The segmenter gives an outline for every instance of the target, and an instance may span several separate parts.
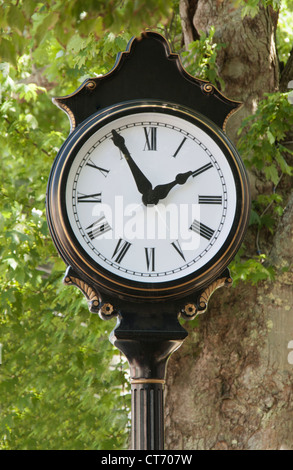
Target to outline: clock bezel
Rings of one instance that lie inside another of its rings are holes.
[[[47,194],[47,216],[50,233],[58,251],[64,261],[78,272],[99,290],[124,299],[136,301],[147,301],[170,300],[184,297],[205,288],[223,272],[238,250],[242,242],[249,220],[250,200],[247,176],[244,165],[236,149],[221,129],[206,117],[194,111],[179,105],[156,100],[132,100],[108,107],[91,116],[78,126],[69,136],[58,153],[54,162],[49,179]],[[172,281],[158,281],[155,277],[153,283],[130,280],[106,270],[90,257],[89,253],[84,250],[73,233],[66,210],[65,193],[67,179],[71,165],[78,151],[92,134],[114,119],[128,115],[142,112],[157,112],[177,116],[193,123],[205,131],[217,144],[223,151],[232,171],[235,183],[237,198],[235,215],[233,225],[225,242],[215,256],[201,268],[188,275]]]

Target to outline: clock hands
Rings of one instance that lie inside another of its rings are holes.
[[[125,144],[125,139],[119,134],[114,130],[111,131],[113,136],[112,140],[115,146],[117,146],[124,156],[129,166],[139,191],[142,195],[144,197],[148,192],[152,190],[152,185],[136,164],[132,158]]]
[[[180,173],[176,176],[175,180],[169,183],[158,185],[153,189],[152,185],[134,161],[131,156],[125,144],[125,140],[114,128],[112,131],[112,140],[115,146],[117,146],[125,158],[129,166],[137,186],[138,190],[142,195],[142,200],[145,205],[151,204],[156,205],[161,200],[167,197],[172,188],[177,185],[183,185],[190,176],[197,176],[208,169],[212,167],[211,162],[194,171],[189,171],[184,173]]]
[[[172,188],[178,184],[180,185],[184,184],[187,180],[193,173],[192,171],[189,171],[185,173],[181,173],[176,176],[175,180],[169,183],[165,184],[158,185],[150,192],[148,194],[146,198],[147,204],[156,204],[162,199],[166,198]]]
[[[195,177],[199,175],[214,166],[210,163],[209,163],[193,171],[189,171],[184,173],[180,173],[176,176],[175,180],[169,183],[156,186],[152,191],[149,191],[147,195],[143,196],[143,202],[146,198],[146,204],[157,204],[160,200],[166,198],[172,188],[177,185],[183,185],[187,180],[191,176]]]
[[[204,165],[196,170],[178,174],[173,182],[156,186],[152,191],[148,193],[147,198],[147,204],[157,204],[159,200],[164,199],[168,194],[173,187],[178,184],[183,185],[187,180],[190,176],[195,177],[213,167],[212,162]]]

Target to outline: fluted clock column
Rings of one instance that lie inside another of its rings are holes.
[[[133,450],[160,450],[164,448],[164,399],[163,395],[164,391],[164,381],[153,382],[152,378],[150,383],[148,380],[133,379],[131,383],[132,418],[132,444]]]

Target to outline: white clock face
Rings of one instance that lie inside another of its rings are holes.
[[[170,115],[164,111],[142,111],[111,119],[90,135],[75,155],[67,177],[65,202],[68,219],[75,237],[86,254],[98,268],[127,281],[149,283],[176,281],[201,269],[213,260],[231,234],[236,212],[236,189],[233,174],[226,157],[214,138],[194,121],[184,120],[184,114]]]

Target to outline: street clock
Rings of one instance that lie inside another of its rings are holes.
[[[108,75],[87,81],[73,94],[54,101],[70,116],[72,131],[58,154],[54,163],[48,185],[47,208],[50,231],[57,248],[65,262],[80,277],[100,292],[125,300],[150,302],[179,299],[204,290],[220,277],[240,246],[248,223],[249,211],[248,181],[243,163],[234,146],[223,131],[228,117],[239,107],[239,103],[227,99],[211,85],[193,78],[184,70],[177,54],[171,54],[164,38],[156,33],[147,33],[139,40],[135,39],[131,41],[126,52],[120,55],[114,68]]]

